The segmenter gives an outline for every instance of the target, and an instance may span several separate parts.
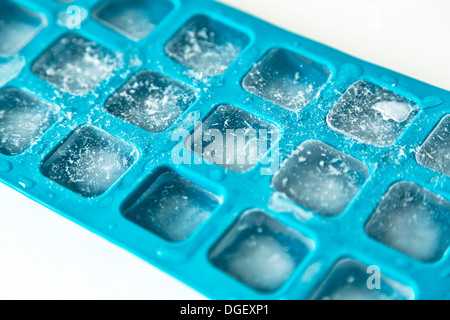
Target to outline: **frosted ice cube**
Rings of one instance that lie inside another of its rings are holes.
[[[121,0],[107,0],[102,2],[97,10],[93,13],[93,17],[102,23],[134,41],[138,41],[148,36],[158,23],[172,10],[173,6],[169,1],[163,0],[129,0],[125,1]]]
[[[162,132],[169,128],[183,113],[187,108],[195,102],[197,95],[193,89],[178,82],[153,71],[142,71],[133,77],[107,101],[105,106],[108,112],[149,132]]]
[[[408,182],[400,182],[393,185],[383,197],[378,206],[367,223],[365,229],[367,234],[371,237],[416,259],[426,262],[433,262],[439,260],[446,252],[450,244],[450,203],[441,197],[415,184]]]
[[[287,109],[296,111],[304,108],[315,98],[330,76],[330,70],[318,63],[312,61],[294,52],[282,49],[274,49],[265,54],[265,55],[244,78],[242,84],[245,90],[275,104]]]
[[[294,154],[283,163],[280,170],[275,174],[272,183],[273,188],[299,204],[325,216],[335,216],[341,214],[359,191],[369,175],[369,171],[366,165],[362,162],[327,145],[319,141],[309,140],[301,144]]]
[[[108,49],[79,35],[69,34],[60,38],[47,49],[35,62],[32,67],[33,73],[52,84],[63,91],[78,96],[85,95],[95,88],[113,72],[120,63],[120,59],[115,53]]]
[[[416,161],[421,165],[444,174],[450,176],[450,115],[446,115],[440,122],[417,152],[416,157]]]
[[[15,54],[31,41],[42,28],[46,25],[46,21],[44,17],[38,14],[29,11],[7,0],[2,0],[0,3],[0,56],[10,56]]]
[[[384,276],[381,270],[380,289],[375,288],[371,289],[367,284],[368,280],[372,284],[369,278],[373,273],[367,272],[368,268],[361,263],[351,260],[346,259],[338,262],[318,289],[314,294],[312,299],[317,300],[409,300],[415,298],[412,289],[390,279]]]
[[[219,22],[204,16],[196,16],[187,22],[184,26],[167,45],[165,49],[167,55],[187,67],[205,76],[210,77],[222,74],[237,57],[247,44],[249,40],[246,35]]]
[[[13,88],[0,89],[0,153],[10,156],[18,155],[22,153],[38,140],[41,135],[55,122],[58,120],[60,111],[58,107],[49,104],[23,91]]]
[[[130,201],[123,211],[123,215],[128,219],[168,241],[175,242],[182,241],[191,235],[204,221],[208,219],[214,209],[218,206],[220,199],[216,196],[198,187],[175,173],[166,171],[158,176],[149,186],[145,186],[141,192]]]
[[[394,144],[399,138],[418,112],[418,106],[413,102],[393,92],[372,83],[364,81],[360,81],[351,85],[329,112],[327,116],[328,125],[334,130],[349,136],[361,142],[382,147]]]
[[[232,171],[239,172],[245,172],[251,170],[271,148],[279,138],[279,134],[278,130],[275,126],[233,106],[221,105],[213,110],[203,121],[201,127],[197,127],[194,132],[185,140],[187,149],[201,156],[205,159]]]
[[[137,160],[137,154],[136,150],[125,142],[100,129],[90,126],[84,126],[73,132],[44,162],[41,168],[42,173],[49,178],[61,185],[79,194],[84,197],[92,198],[100,195],[110,188],[131,166]]]
[[[211,251],[210,256],[211,262],[217,267],[247,285],[261,292],[270,292],[279,289],[291,275],[299,264],[313,247],[313,243],[298,232],[287,227],[263,212],[259,211],[251,211],[243,214],[219,241]]]

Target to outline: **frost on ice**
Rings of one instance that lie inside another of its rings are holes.
[[[417,152],[416,157],[417,162],[421,165],[444,174],[450,177],[450,116],[446,115],[440,122]]]
[[[115,0],[113,1],[107,1],[93,13],[94,18],[98,20],[114,30],[135,41],[138,41],[148,36],[159,22],[170,12],[173,6],[169,1],[163,0],[154,0],[150,1],[146,0],[135,0],[119,1]]]
[[[273,188],[278,192],[285,195],[292,200],[320,214],[327,216],[335,216],[341,214],[359,191],[369,175],[369,171],[367,167],[364,163],[321,142],[313,140],[310,140],[305,142],[296,150],[294,154],[283,163],[280,170],[275,175],[272,182]]]
[[[373,105],[373,109],[379,112],[382,116],[384,120],[392,120],[398,123],[401,123],[407,120],[410,114],[418,108],[409,104],[389,101],[390,102],[379,102]]]
[[[131,201],[130,205],[126,207],[123,213],[126,218],[161,237],[168,241],[175,242],[182,241],[188,237],[206,220],[207,220],[220,201],[218,197],[196,186],[173,172],[164,172],[158,176],[152,184]]]
[[[50,46],[36,61],[32,67],[33,73],[52,84],[61,90],[68,93],[79,96],[87,94],[94,89],[116,69],[121,61],[120,57],[110,50],[81,36],[73,34],[69,34],[62,37]]]
[[[137,153],[134,148],[123,141],[112,136],[104,131],[91,126],[84,126],[72,133],[48,158],[43,164],[41,170],[44,175],[61,185],[85,197],[93,198],[100,195],[110,188],[131,166],[137,160]]]
[[[45,131],[54,123],[58,120],[60,111],[58,107],[49,104],[23,91],[13,88],[0,89],[0,152],[5,155],[12,156],[22,153],[38,140]]]
[[[106,102],[106,108],[108,112],[149,132],[161,132],[167,129],[195,102],[197,95],[194,90],[178,82],[153,71],[142,71],[133,77]]]
[[[300,234],[260,211],[252,211],[243,214],[235,225],[228,231],[211,252],[210,259],[216,266],[242,282],[255,289],[264,292],[270,292],[278,289],[291,276],[298,264],[302,261],[313,245],[310,240],[305,238]]]
[[[338,262],[317,291],[313,295],[312,299],[317,300],[408,300],[413,298],[413,294],[412,289],[394,281],[382,275],[380,281],[380,288],[368,288],[367,283],[371,274],[367,272],[367,267],[356,261],[346,259]]]
[[[210,77],[222,74],[237,57],[249,41],[247,36],[223,24],[203,16],[197,16],[190,20],[168,44],[165,49],[168,56],[194,71],[198,73],[197,78]]]
[[[325,67],[293,52],[281,49],[275,49],[268,52],[254,67],[245,77],[242,84],[245,90],[273,103],[289,110],[297,111],[306,107],[318,94],[320,90],[330,77],[330,71]]]
[[[333,107],[327,116],[327,123],[333,129],[364,143],[382,147],[394,144],[399,138],[418,112],[418,106],[413,102],[393,92],[372,83],[364,81],[360,81],[351,85]]]
[[[402,182],[394,184],[382,199],[380,203],[366,225],[366,233],[373,238],[416,259],[426,262],[433,262],[439,260],[447,250],[450,244],[450,203],[441,197],[415,184],[408,182]]]

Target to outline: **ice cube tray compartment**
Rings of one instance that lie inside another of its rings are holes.
[[[167,55],[191,70],[197,73],[196,77],[209,77],[222,74],[237,57],[249,41],[246,35],[222,23],[205,16],[200,15],[194,17],[187,22],[170,41],[165,47],[165,51]]]
[[[132,40],[137,41],[141,40],[150,34],[156,26],[172,9],[173,5],[170,1],[164,0],[130,0],[125,2],[118,0],[105,1],[100,2],[98,8],[94,9],[93,16],[95,19]]]
[[[0,181],[129,250],[213,298],[272,299],[330,299],[347,298],[404,299],[450,298],[449,221],[450,181],[447,149],[449,92],[371,64],[281,29],[211,0],[137,0],[123,2],[112,0],[76,0],[69,3],[55,0],[3,0],[0,16],[0,39],[10,39],[0,45]],[[249,134],[232,155],[254,160],[238,165],[222,164],[195,140],[196,131],[215,141],[214,133],[240,129]],[[84,13],[80,28],[70,29],[60,21],[70,5],[77,5]],[[364,284],[369,266],[381,268],[383,290],[371,291]],[[268,133],[269,148],[258,153],[262,137],[249,132]]]
[[[334,149],[329,146],[318,141],[310,140],[302,143],[292,156],[285,161],[282,165],[283,167],[275,175],[272,182],[272,186],[276,191],[281,193],[299,204],[325,216],[337,216],[343,212],[365,182],[369,175],[369,170],[364,163]]]
[[[367,287],[367,270],[371,266],[366,266],[356,261],[348,259],[343,259],[336,264],[312,298],[316,300],[411,300],[414,296],[412,290],[384,276],[381,278],[380,285],[381,289],[377,290],[372,290]]]
[[[6,57],[14,55],[16,53],[31,41],[36,34],[46,25],[47,21],[44,16],[8,1],[3,1],[0,5],[0,57]]]
[[[168,241],[175,242],[183,241],[196,231],[210,216],[215,209],[220,205],[221,201],[220,197],[200,188],[184,178],[170,170],[162,170],[162,172],[158,172],[156,179],[152,179],[152,183],[145,186],[139,194],[130,198],[122,210],[123,215],[131,221],[152,232]]]
[[[58,107],[50,104],[39,99],[24,91],[13,88],[0,89],[0,99],[1,103],[0,110],[0,152],[5,155],[10,156],[14,156],[22,153],[32,145],[43,135],[46,130],[58,120],[60,111]]]
[[[201,126],[196,127],[194,131],[186,138],[185,144],[189,151],[198,155],[211,162],[223,167],[228,170],[236,172],[246,172],[254,168],[279,139],[279,132],[276,126],[254,116],[236,107],[226,105],[222,105],[213,109],[211,113],[203,119]],[[264,148],[260,148],[258,142],[262,139],[268,144]],[[214,148],[210,148],[213,143],[216,144]],[[222,152],[216,152],[220,148]]]
[[[156,133],[167,130],[195,101],[197,97],[195,90],[178,82],[153,71],[142,71],[134,76],[106,102],[105,108],[111,114],[123,120],[133,124],[149,132]]]
[[[98,86],[98,84],[108,77],[117,66],[120,61],[113,52],[84,37],[74,34],[64,35],[48,48],[34,63],[32,67],[32,72],[62,91],[74,95],[85,95]]]
[[[277,221],[263,212],[256,210],[242,213],[237,221],[210,252],[209,258],[212,263],[240,281],[262,292],[270,292],[279,288],[292,274],[298,265],[313,247],[313,242],[302,235]]]
[[[133,164],[136,160],[138,155],[132,146],[93,126],[85,126],[76,130],[59,146],[49,156],[43,163],[41,167],[41,171],[46,177],[84,197],[92,198],[100,195],[110,188]]]
[[[283,49],[273,49],[264,55],[264,56],[244,78],[242,84],[244,89],[273,103],[289,110],[299,110],[305,108],[318,93],[330,77],[330,70],[318,63],[308,59],[294,52]]]

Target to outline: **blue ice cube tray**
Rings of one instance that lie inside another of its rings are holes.
[[[417,299],[450,298],[450,150],[449,92],[374,65],[286,31],[214,1],[200,0],[65,1],[1,0],[0,9],[0,179],[4,183],[45,206],[130,251],[210,297],[245,299]],[[226,132],[227,125],[271,131],[270,150],[252,166],[211,164],[211,157],[194,138],[192,144],[184,143],[201,119],[205,128]],[[281,167],[276,166],[275,150],[279,150]],[[188,161],[177,161],[177,154],[187,155]]]

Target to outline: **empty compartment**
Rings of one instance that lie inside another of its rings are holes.
[[[338,262],[314,294],[312,299],[317,300],[410,300],[414,298],[414,294],[411,288],[405,286],[382,275],[383,270],[377,269],[381,272],[379,280],[371,279],[374,274],[372,269],[368,269],[368,267],[356,261],[345,259]],[[376,288],[378,280],[379,288]]]
[[[108,112],[117,117],[135,125],[147,131],[155,133],[164,131],[170,127],[195,101],[197,97],[196,92],[191,88],[156,72],[152,71],[142,71],[134,76],[106,102],[105,106]]]
[[[330,77],[331,73],[329,69],[320,64],[291,51],[282,49],[274,49],[265,54],[265,55],[244,78],[242,84],[245,90],[283,108],[294,111],[300,110],[304,108],[314,99]]]
[[[137,158],[137,152],[134,148],[124,141],[117,138],[102,130],[92,126],[84,126],[73,132],[43,163],[41,169],[42,173],[48,178],[82,196],[90,198],[98,196],[102,194],[106,191],[130,168]]]
[[[447,115],[442,119],[438,125],[429,136],[416,154],[416,161],[423,166],[444,174],[450,177],[450,115]]]
[[[138,41],[148,36],[159,22],[172,10],[173,6],[171,2],[164,0],[107,0],[102,2],[98,8],[93,14],[94,18],[112,29],[134,41]]]
[[[292,274],[314,245],[312,241],[293,229],[289,228],[262,211],[255,210],[243,213],[235,224],[227,231],[210,252],[209,258],[215,266],[245,284],[261,292],[271,292],[280,288]]]
[[[18,52],[33,39],[36,35],[46,24],[46,20],[40,15],[29,11],[7,0],[2,0],[0,3],[0,56],[8,57]]]
[[[252,169],[270,149],[273,144],[279,139],[279,134],[278,130],[275,126],[233,106],[221,105],[212,111],[185,141],[186,146],[191,152],[195,153],[210,162],[214,163],[234,172],[245,172]]]
[[[196,16],[187,22],[170,41],[166,46],[165,50],[167,55],[188,68],[193,70],[205,76],[210,77],[222,74],[238,56],[250,40],[246,35],[220,22],[211,19],[205,16]]]
[[[38,140],[49,127],[58,120],[60,112],[58,107],[49,104],[21,90],[13,88],[5,88],[0,90],[0,152],[5,155],[12,156],[17,155],[22,153]]]
[[[118,66],[120,59],[114,52],[102,46],[79,35],[71,34],[65,35],[60,38],[48,48],[44,52],[34,63],[32,67],[32,72],[61,90],[70,94],[79,96],[87,94],[94,89],[104,80],[109,77]]]
[[[378,206],[366,224],[365,231],[370,237],[423,262],[434,262],[440,259],[446,252],[450,244],[450,203],[443,198],[413,183],[407,182],[400,182],[393,185],[383,197]]]
[[[362,162],[319,141],[309,140],[301,144],[297,150],[282,164],[281,168],[274,176],[272,183],[272,187],[278,192],[282,193],[292,200],[322,215],[329,216],[335,216],[341,214],[346,208],[358,192],[368,177],[369,171],[366,165]]]
[[[399,95],[384,88],[369,82],[364,81],[360,81],[351,85],[329,112],[327,116],[328,125],[334,130],[344,134],[363,143],[381,147],[388,146],[394,144],[399,138],[418,112],[418,105],[411,101]]]
[[[164,171],[159,173],[152,183],[143,187],[127,202],[122,211],[124,216],[129,220],[164,239],[171,242],[178,242],[186,239],[203,223],[209,218],[211,214],[219,204],[221,199],[215,195],[207,191],[200,188],[172,171]]]

